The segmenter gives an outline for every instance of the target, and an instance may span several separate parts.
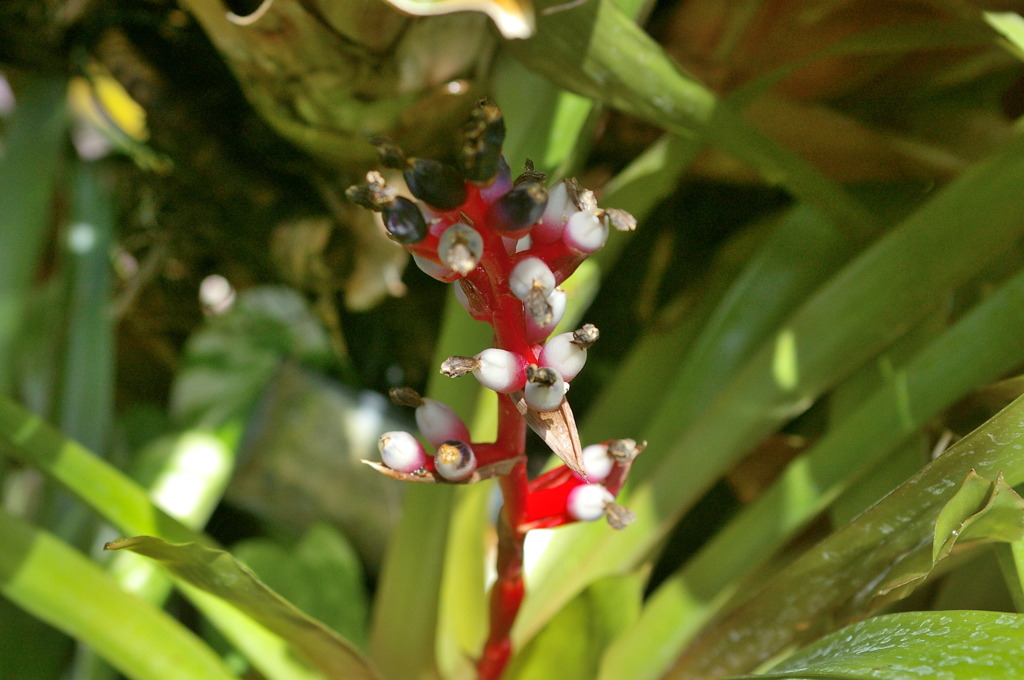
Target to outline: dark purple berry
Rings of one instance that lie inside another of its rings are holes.
[[[425,219],[416,204],[405,197],[397,196],[394,201],[383,209],[383,216],[386,229],[397,242],[404,244],[414,244],[423,240],[429,231]]]
[[[418,199],[439,210],[453,210],[465,202],[467,195],[465,181],[455,168],[431,159],[412,158],[409,162],[409,166],[404,173],[404,177],[411,193]]]
[[[524,183],[516,186],[496,200],[490,207],[488,214],[490,224],[497,230],[511,236],[519,236],[539,220],[546,206],[548,198],[546,187],[538,183]]]

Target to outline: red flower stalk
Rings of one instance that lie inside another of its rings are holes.
[[[593,194],[569,179],[545,188],[546,177],[528,162],[525,171],[513,180],[501,151],[505,130],[503,117],[493,102],[480,101],[463,131],[456,168],[428,159],[407,158],[392,141],[374,138],[383,165],[401,171],[415,201],[397,194],[376,170],[346,192],[353,201],[379,213],[391,238],[405,247],[425,274],[456,286],[456,295],[473,318],[491,324],[495,343],[472,357],[451,357],[442,364],[441,372],[453,378],[472,373],[484,386],[500,393],[496,442],[473,442],[463,421],[445,405],[405,388],[391,390],[394,402],[415,408],[417,425],[435,455],[407,432],[383,434],[380,444],[382,463],[364,461],[387,476],[410,481],[466,484],[497,476],[505,503],[498,524],[497,580],[491,593],[490,632],[477,664],[479,679],[499,679],[512,653],[510,632],[524,594],[522,574],[524,536],[529,530],[606,517],[613,528],[625,528],[633,515],[614,501],[640,448],[631,440],[617,440],[582,448],[565,394],[571,381],[585,365],[587,350],[599,337],[593,324],[547,339],[565,312],[565,293],[558,287],[585,258],[603,246],[611,229],[632,230],[636,221],[624,211],[599,209]],[[526,477],[525,438],[527,424],[538,433],[563,463],[532,481]]]

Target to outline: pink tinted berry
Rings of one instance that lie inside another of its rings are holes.
[[[378,446],[382,461],[387,467],[400,472],[411,473],[424,467],[428,459],[427,455],[419,441],[410,433],[402,431],[392,431],[381,435]]]
[[[551,186],[548,191],[548,201],[540,221],[531,231],[531,235],[537,243],[546,244],[554,243],[560,239],[564,228],[570,216],[578,210],[573,198],[576,192],[575,187],[571,192],[565,180],[564,180]]]
[[[581,328],[572,332],[560,334],[552,338],[544,345],[539,356],[540,364],[554,368],[567,382],[575,378],[585,365],[587,357],[587,350],[597,339],[599,334],[597,328],[591,324],[586,324]]]
[[[582,450],[583,467],[590,482],[601,482],[605,480],[611,472],[614,466],[616,461],[609,453],[607,444],[594,444],[586,447]]]
[[[456,439],[468,441],[470,438],[468,428],[459,416],[446,404],[434,399],[424,398],[420,405],[416,407],[415,416],[417,426],[424,438],[435,447],[448,440]]]
[[[583,484],[572,489],[568,495],[566,502],[567,510],[570,516],[579,521],[594,521],[604,516],[608,507],[614,503],[614,496],[603,486],[599,484]]]
[[[527,257],[518,261],[512,270],[509,280],[509,286],[514,295],[521,300],[526,301],[528,296],[535,291],[539,291],[545,298],[551,294],[556,284],[554,275],[548,265],[539,258],[535,257]]]
[[[478,363],[477,367],[473,370],[473,374],[484,387],[500,393],[509,393],[522,388],[526,380],[526,362],[516,354],[502,349],[490,348],[478,353],[475,357]]]
[[[470,477],[475,470],[477,465],[476,457],[471,447],[463,441],[451,440],[441,443],[438,447],[434,459],[434,466],[438,474],[450,481],[461,481]]]
[[[609,230],[607,222],[592,211],[580,211],[573,214],[568,220],[562,234],[562,240],[571,249],[584,254],[590,254],[598,251],[603,247],[608,238]]]

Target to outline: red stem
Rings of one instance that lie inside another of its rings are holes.
[[[523,599],[524,589],[522,570],[525,532],[521,530],[526,514],[526,502],[528,483],[525,463],[521,462],[507,475],[499,479],[504,503],[498,527],[497,579],[492,590],[490,600],[490,632],[477,666],[479,680],[499,680],[511,656],[512,646],[510,632]],[[517,456],[525,452],[526,424],[509,400],[503,397],[499,401],[498,443]]]

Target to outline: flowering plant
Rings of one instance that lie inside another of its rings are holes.
[[[499,477],[504,501],[498,547],[498,579],[493,588],[490,633],[478,664],[480,678],[499,678],[511,653],[510,631],[523,596],[522,555],[527,531],[606,517],[613,528],[623,529],[634,519],[631,513],[614,502],[640,449],[634,440],[622,439],[582,446],[567,395],[571,382],[584,367],[588,349],[599,337],[593,324],[550,337],[566,310],[566,293],[560,286],[586,257],[602,248],[612,228],[627,231],[637,226],[628,212],[598,208],[594,195],[569,178],[546,189],[543,175],[530,164],[515,179],[501,150],[505,134],[504,119],[495,104],[482,99],[464,129],[457,168],[421,158],[407,159],[397,146],[385,138],[375,138],[383,164],[401,173],[416,202],[397,193],[376,170],[367,174],[366,183],[350,187],[346,193],[354,202],[381,213],[387,233],[410,252],[419,269],[435,279],[454,284],[457,297],[469,315],[494,327],[494,345],[472,356],[451,356],[440,366],[442,374],[455,378],[471,373],[483,386],[500,394],[495,442],[473,442],[465,422],[445,404],[402,387],[390,391],[395,403],[413,407],[419,432],[436,451],[431,457],[417,439],[405,431],[386,432],[379,441],[381,463],[367,462],[378,471],[396,479],[420,482],[464,483]],[[526,477],[526,425],[538,433],[560,459],[562,464],[529,481]]]

